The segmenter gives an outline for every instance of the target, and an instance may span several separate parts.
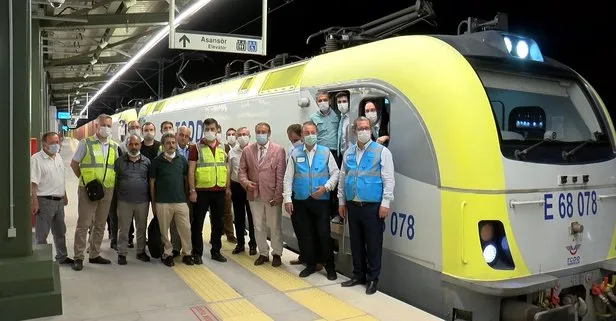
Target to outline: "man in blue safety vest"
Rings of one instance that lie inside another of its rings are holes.
[[[288,160],[285,174],[283,195],[286,211],[295,218],[297,222],[294,226],[300,248],[301,255],[306,264],[306,268],[300,272],[299,277],[307,277],[316,271],[317,262],[324,262],[328,280],[335,280],[337,276],[334,265],[334,257],[330,239],[331,235],[329,222],[330,218],[330,192],[334,190],[337,183],[339,170],[333,155],[327,147],[317,144],[317,125],[311,121],[303,123],[302,134],[304,144],[294,148]]]
[[[358,140],[356,144],[350,146],[344,155],[339,177],[338,197],[339,201],[339,215],[344,218],[348,210],[348,217],[351,247],[353,262],[353,275],[351,279],[342,283],[342,287],[347,287],[367,283],[366,294],[372,294],[376,293],[381,266],[384,220],[389,213],[390,204],[394,198],[393,190],[395,185],[393,160],[391,152],[385,147],[371,140],[371,122],[364,116],[355,119],[354,125]]]

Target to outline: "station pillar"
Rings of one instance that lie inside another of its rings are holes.
[[[39,20],[32,20],[31,25],[32,29],[31,30],[31,57],[32,57],[30,70],[31,78],[31,97],[32,97],[30,130],[31,138],[36,138],[40,147],[40,139],[43,133],[47,131],[43,124],[43,113],[47,110],[43,103],[42,88],[41,80],[43,69],[42,60],[42,56]]]
[[[51,245],[32,245],[30,185],[30,116],[32,88],[31,68],[37,68],[31,64],[31,0],[0,0],[0,144],[5,152],[0,159],[0,224],[0,317],[3,321],[20,320],[62,314],[62,301],[60,287],[59,266],[53,261]]]

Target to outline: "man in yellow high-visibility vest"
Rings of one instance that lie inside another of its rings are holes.
[[[226,192],[230,177],[227,173],[227,155],[217,139],[218,123],[215,119],[209,118],[203,122],[203,139],[196,145],[191,147],[189,151],[189,160],[188,181],[190,192],[190,201],[196,204],[193,214],[193,220],[191,226],[191,232],[194,260],[195,264],[202,264],[203,246],[203,239],[202,235],[203,225],[206,214],[209,209],[211,224],[211,258],[216,261],[223,262],[228,261],[220,252],[222,244],[221,239],[224,229],[223,220]]]
[[[74,255],[75,261],[72,266],[73,270],[78,271],[82,270],[88,230],[93,221],[89,254],[89,263],[94,264],[110,264],[111,261],[100,256],[100,249],[112,199],[116,179],[114,168],[115,161],[118,157],[119,145],[111,140],[112,126],[112,117],[102,113],[97,119],[95,127],[97,131],[94,135],[81,140],[78,145],[70,165],[75,175],[79,178],[78,201],[78,218],[74,243]],[[103,185],[104,195],[102,199],[94,201],[90,200],[85,186],[96,179]]]

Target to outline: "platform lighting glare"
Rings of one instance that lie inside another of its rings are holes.
[[[159,42],[169,34],[169,26],[167,22],[167,25],[154,35],[151,40],[146,43],[145,46],[118,71],[110,79],[87,103],[81,111],[80,115],[84,114],[91,103],[97,99],[106,89],[133,65]],[[212,1],[210,0],[199,0],[183,12],[174,20],[175,28],[185,19],[189,17],[206,5]]]
[[[529,52],[529,48],[527,43],[525,42],[527,41],[519,40],[516,46],[516,53],[518,56],[519,57],[523,59],[526,58]]]

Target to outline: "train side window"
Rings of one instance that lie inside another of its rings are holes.
[[[382,97],[376,97],[372,98],[367,98],[361,101],[359,105],[358,115],[359,117],[364,116],[371,119],[371,124],[373,128],[372,139],[387,147],[390,141],[390,127],[389,129],[391,107],[389,99]],[[376,119],[372,116],[376,111]],[[366,116],[366,110],[368,111],[368,115],[372,117]]]

